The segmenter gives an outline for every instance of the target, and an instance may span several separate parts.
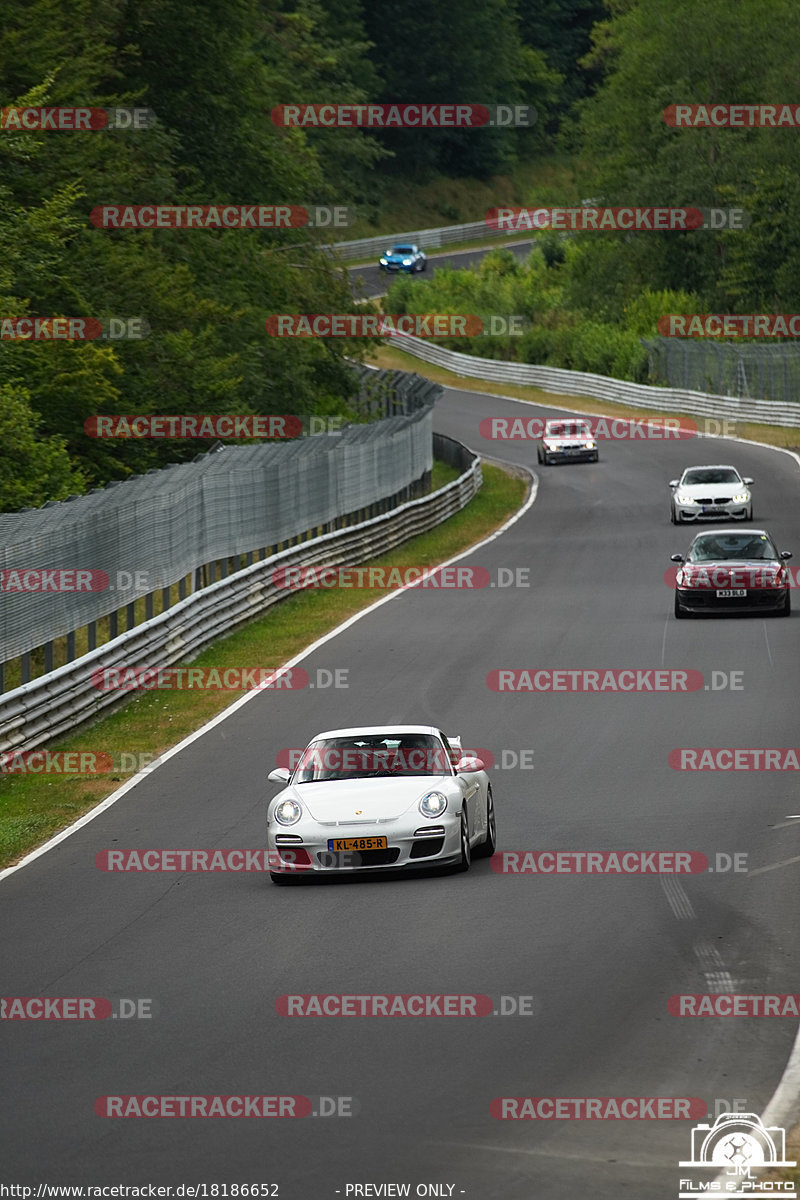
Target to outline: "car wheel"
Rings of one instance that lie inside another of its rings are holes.
[[[461,812],[460,829],[460,841],[461,857],[459,862],[455,868],[455,872],[459,873],[468,871],[470,867],[472,855],[469,837],[466,808],[462,808]]]
[[[422,264],[421,265],[421,271],[425,271],[427,267],[427,260],[423,260]]]
[[[599,454],[596,453],[591,461],[595,462],[593,463],[598,463],[599,461]]]
[[[789,617],[791,614],[791,598],[790,593],[787,589],[784,605],[775,612],[778,617]]]
[[[677,619],[685,619],[688,615],[687,611],[680,604],[678,592],[676,588],[674,595],[674,614]]]
[[[747,519],[747,520],[752,521],[753,519],[753,509],[752,505],[751,505]]]
[[[673,525],[677,524],[676,515],[674,507],[671,506],[670,511],[670,520]]]
[[[490,857],[495,853],[496,845],[496,822],[492,791],[489,784],[487,791],[487,834],[485,839],[473,852],[473,857],[478,858]]]
[[[537,447],[537,460],[539,464],[542,464],[542,456],[541,449]]]

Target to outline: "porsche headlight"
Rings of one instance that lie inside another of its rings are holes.
[[[410,258],[406,258],[404,259],[403,260],[403,265],[412,265],[414,259]]]
[[[381,257],[379,261],[381,265],[387,265],[387,258],[385,257]]]
[[[676,497],[678,503],[688,505],[697,503],[697,501],[691,494],[679,492]]]
[[[274,811],[275,820],[281,825],[288,826],[295,824],[302,817],[302,807],[298,802],[292,799],[286,799],[279,804]]]
[[[732,499],[734,503],[744,503],[748,502],[750,498],[750,494],[746,491],[742,491],[734,495]]]
[[[419,803],[419,808],[423,816],[432,819],[440,817],[447,807],[447,799],[442,793],[434,791],[423,796]]]

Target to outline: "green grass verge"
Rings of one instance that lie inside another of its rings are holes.
[[[428,363],[393,347],[380,345],[371,352],[370,357],[379,367],[413,372],[446,386],[460,390],[508,396],[557,408],[563,407],[594,415],[634,419],[681,418],[699,423],[704,419],[695,414],[639,408],[587,397],[550,393],[536,387],[492,382],[461,376],[450,370]],[[737,421],[728,423],[727,433],[732,436],[800,452],[798,427],[785,427]],[[487,455],[492,453],[488,444],[484,448]],[[504,444],[498,440],[497,448]]]
[[[319,637],[387,593],[382,589],[309,589],[285,600],[260,617],[209,647],[193,660],[193,666],[206,668],[279,667]],[[154,757],[174,745],[239,698],[241,693],[218,691],[153,691],[140,694],[116,711],[48,749],[55,751],[95,751],[111,754],[115,765],[125,753],[128,765],[139,753]],[[0,780],[0,867],[8,866],[101,801],[129,776],[121,772],[88,776],[6,774]],[[451,557],[488,535],[520,507],[526,492],[525,480],[484,464],[482,489],[466,508],[430,532],[413,539],[370,564],[399,567],[432,566]],[[458,475],[455,470],[437,462],[433,480],[437,487]]]

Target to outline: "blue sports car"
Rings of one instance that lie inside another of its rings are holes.
[[[425,271],[427,263],[427,258],[424,252],[415,244],[399,244],[386,251],[379,261],[380,270],[389,272],[402,271],[409,273]]]

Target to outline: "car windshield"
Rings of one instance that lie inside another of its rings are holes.
[[[682,481],[683,486],[714,484],[733,484],[742,482],[741,478],[735,469],[727,467],[707,467],[687,470],[684,474]]]
[[[546,436],[557,437],[590,437],[590,431],[588,425],[580,422],[553,422],[546,425]]]
[[[438,737],[428,734],[404,734],[399,732],[373,737],[356,735],[349,737],[321,739],[311,743],[304,753],[292,779],[292,783],[302,783],[388,776],[424,776],[450,774],[454,755],[447,751]]]
[[[414,247],[410,246],[394,246],[389,253],[407,256],[414,253]]]
[[[777,550],[769,538],[764,534],[741,533],[735,534],[700,535],[694,542],[687,557],[687,562],[702,562],[726,560],[761,560],[778,558]]]

